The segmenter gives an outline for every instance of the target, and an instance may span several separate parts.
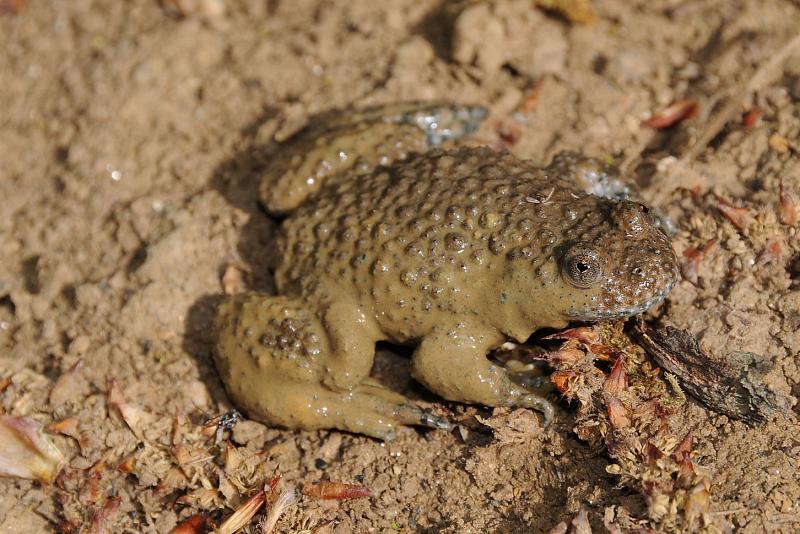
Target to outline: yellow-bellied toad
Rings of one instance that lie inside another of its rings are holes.
[[[255,419],[292,428],[336,428],[391,439],[398,425],[415,424],[446,427],[448,422],[431,415],[369,378],[377,341],[416,345],[412,360],[412,375],[430,390],[449,400],[496,406],[535,407],[549,421],[554,409],[544,397],[511,381],[505,369],[487,359],[487,353],[509,339],[524,340],[539,327],[565,327],[569,321],[588,321],[636,315],[663,300],[677,279],[677,260],[668,239],[655,225],[646,207],[629,200],[588,195],[581,189],[614,183],[611,197],[625,196],[612,172],[597,161],[572,154],[560,155],[546,168],[485,148],[425,149],[473,130],[485,113],[478,107],[410,104],[339,116],[292,139],[261,184],[262,201],[271,212],[285,214],[279,245],[283,253],[275,274],[279,296],[254,293],[232,296],[221,305],[216,322],[218,369],[233,400]]]

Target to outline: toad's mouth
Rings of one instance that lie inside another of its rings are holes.
[[[678,281],[676,276],[660,292],[653,295],[641,302],[635,305],[626,307],[619,307],[611,309],[605,308],[597,308],[585,310],[571,310],[568,313],[569,318],[578,321],[589,321],[618,319],[638,315],[659,304],[663,301],[671,291]]]

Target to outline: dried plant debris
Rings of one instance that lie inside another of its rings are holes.
[[[198,534],[206,532],[207,517],[203,514],[199,513],[189,517],[170,531],[170,534]]]
[[[692,99],[684,99],[674,103],[667,107],[657,112],[651,117],[643,122],[642,126],[654,129],[662,129],[671,127],[687,119],[695,117],[698,113],[699,107],[698,103]]]
[[[563,520],[549,530],[547,534],[592,534],[592,530],[588,519],[588,515],[585,508],[582,507],[578,512],[568,519]]]
[[[326,500],[340,500],[369,497],[373,496],[372,490],[364,486],[337,482],[325,481],[316,483],[306,484],[303,488],[303,493],[307,496],[313,499]]]
[[[780,76],[785,62],[800,49],[800,34],[796,34],[770,56],[768,60],[763,62],[755,72],[741,83],[739,87],[732,88],[729,93],[729,97],[703,122],[703,128],[698,134],[694,142],[682,155],[683,160],[691,161],[704,152],[709,143],[714,139],[725,126],[730,121],[739,114],[744,100],[754,93],[761,90]]]
[[[261,525],[261,532],[264,534],[269,534],[273,532],[278,521],[283,513],[297,501],[297,492],[292,488],[287,488],[282,491],[274,502]]]
[[[264,503],[266,498],[266,491],[262,489],[248,499],[230,516],[219,526],[218,531],[221,534],[232,534],[250,523],[253,516],[260,510]]]
[[[620,477],[622,484],[635,489],[642,495],[647,505],[646,526],[666,532],[693,531],[710,528],[712,519],[708,515],[711,482],[708,477],[693,461],[693,438],[677,420],[685,399],[678,386],[664,379],[661,372],[647,360],[643,349],[632,343],[624,331],[624,322],[608,322],[589,327],[576,328],[548,337],[565,340],[561,347],[547,356],[555,369],[552,381],[567,400],[579,402],[574,430],[579,437],[595,446],[605,446],[614,463],[608,466],[607,471]],[[578,531],[576,525],[564,523],[564,532]],[[622,531],[610,521],[609,525]]]
[[[724,362],[707,354],[693,336],[688,332],[669,326],[661,328],[652,328],[642,321],[638,321],[632,329],[632,333],[658,365],[676,376],[683,388],[710,409],[750,424],[764,424],[774,413],[786,413],[797,401],[788,394],[789,386],[779,387],[780,381],[774,376],[766,377],[772,369],[772,363],[755,354],[743,352],[732,353]]]
[[[15,477],[36,480],[46,483],[52,483],[59,472],[65,459],[62,453],[46,436],[40,423],[28,417],[19,417],[3,415],[0,418],[0,476]]]

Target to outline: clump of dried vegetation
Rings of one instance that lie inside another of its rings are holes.
[[[163,413],[137,402],[127,386],[113,378],[104,391],[90,393],[80,360],[54,381],[26,369],[0,382],[0,476],[30,479],[44,485],[56,504],[49,518],[60,532],[87,532],[93,534],[156,526],[153,522],[165,508],[173,511],[172,533],[237,532],[248,526],[250,532],[272,533],[282,515],[291,507],[307,500],[338,500],[373,497],[370,488],[327,480],[302,486],[302,496],[277,472],[275,457],[283,443],[264,443],[262,447],[236,445],[230,433],[242,417],[235,411],[208,419],[177,413]],[[132,483],[136,491],[123,491]],[[11,416],[2,412],[24,414]]]
[[[643,350],[632,342],[623,330],[624,322],[609,322],[590,327],[575,328],[547,337],[563,341],[558,349],[544,355],[556,369],[551,379],[566,400],[578,402],[574,432],[583,440],[596,447],[604,446],[614,463],[608,466],[608,472],[619,477],[620,483],[639,491],[647,504],[647,517],[636,520],[626,515],[605,518],[606,527],[613,532],[640,531],[650,527],[665,532],[712,531],[716,528],[709,513],[710,497],[710,478],[695,461],[694,440],[691,430],[683,427],[678,415],[685,398],[677,382],[649,362]]]

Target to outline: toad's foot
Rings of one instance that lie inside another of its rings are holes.
[[[331,391],[326,387],[308,382],[297,382],[283,381],[270,384],[271,392],[267,400],[264,396],[246,399],[246,404],[238,403],[255,418],[274,425],[307,430],[334,428],[344,431],[366,435],[386,441],[394,439],[399,431],[406,426],[421,426],[449,430],[453,427],[449,421],[413,404],[404,397],[385,388],[371,384],[364,384],[346,392]]]
[[[505,368],[488,360],[486,354],[504,340],[498,332],[489,328],[461,323],[449,329],[436,329],[424,338],[414,354],[412,364],[412,375],[429,389],[449,400],[470,403],[478,403],[490,406],[517,406],[531,408],[541,412],[544,426],[548,426],[552,420],[555,412],[553,404],[541,393],[516,384],[510,377]]]

